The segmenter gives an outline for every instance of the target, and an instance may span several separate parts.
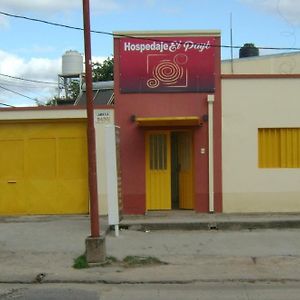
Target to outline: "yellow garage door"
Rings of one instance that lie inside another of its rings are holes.
[[[20,123],[12,122],[0,123],[0,215],[33,214],[79,214],[88,212],[87,154],[86,131],[86,123],[81,120],[63,121],[21,122]]]

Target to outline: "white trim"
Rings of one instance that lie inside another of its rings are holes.
[[[170,30],[172,31],[121,31],[113,32],[114,37],[116,38],[137,37],[191,37],[210,36],[215,36],[219,37],[222,33],[218,30],[179,30],[175,31]]]
[[[64,110],[58,109],[60,110],[24,110],[10,111],[6,111],[4,110],[0,111],[0,119],[1,121],[10,120],[32,120],[55,119],[67,119],[86,118],[86,109],[74,110]]]
[[[215,209],[214,208],[214,146],[213,139],[214,135],[213,128],[213,113],[214,95],[208,95],[207,99],[208,105],[208,144],[209,150],[208,148],[209,162],[209,212],[213,213]]]

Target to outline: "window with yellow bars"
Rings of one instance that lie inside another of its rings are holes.
[[[259,159],[258,163],[260,168],[300,168],[300,128],[259,128],[258,131],[258,141]]]
[[[167,135],[163,134],[154,134],[150,136],[150,169],[153,170],[166,170],[167,168]]]

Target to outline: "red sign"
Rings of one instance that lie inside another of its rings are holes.
[[[178,38],[162,37],[158,38],[124,38],[120,39],[120,90],[124,93],[147,93],[170,92],[214,92],[214,52],[215,39],[212,37],[182,37]]]

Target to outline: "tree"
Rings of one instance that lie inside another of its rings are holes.
[[[239,49],[239,58],[249,57],[258,56],[259,56],[259,49],[256,47],[254,43],[245,43],[243,47]]]
[[[108,57],[107,59],[102,62],[104,63],[95,63],[94,62],[92,71],[93,73],[93,81],[109,81],[114,80],[114,75],[113,71],[114,63],[114,58],[112,57]]]
[[[69,98],[72,99],[77,99],[78,96],[80,92],[80,81],[75,79],[71,81],[69,86],[70,94]]]

